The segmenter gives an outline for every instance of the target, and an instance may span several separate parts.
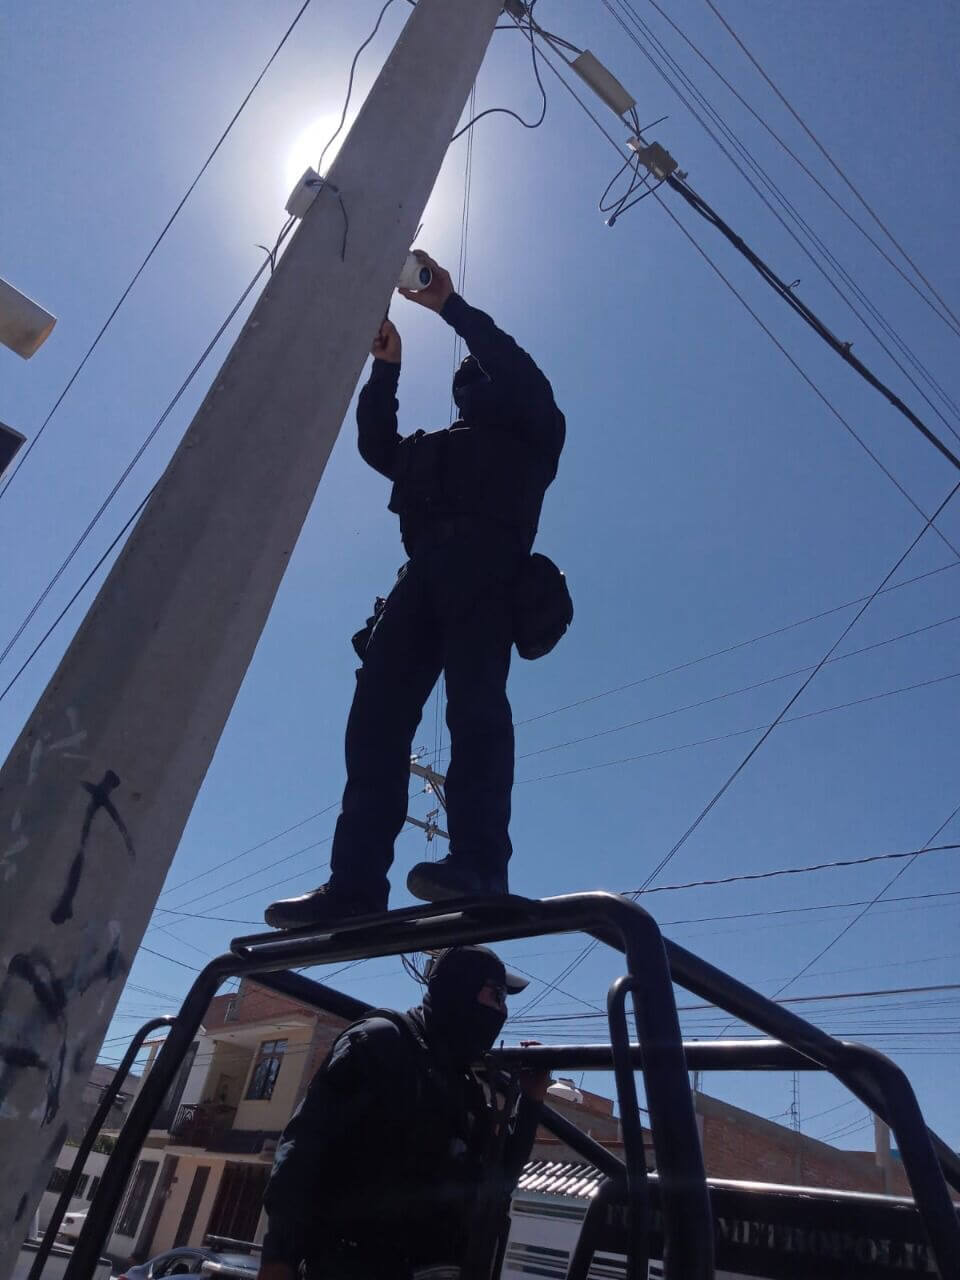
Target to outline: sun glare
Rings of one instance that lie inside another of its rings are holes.
[[[287,151],[284,164],[284,200],[288,196],[299,179],[307,168],[316,167],[323,148],[337,127],[339,116],[334,114],[326,114],[315,119],[298,134]],[[328,169],[349,129],[349,119],[341,132],[328,149],[324,158],[324,169]]]

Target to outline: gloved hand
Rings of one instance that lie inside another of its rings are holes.
[[[422,250],[413,250],[418,260],[431,269],[432,275],[431,283],[423,289],[414,290],[399,287],[398,292],[406,299],[439,313],[454,290],[452,280],[448,271],[440,266]]]
[[[518,1079],[520,1090],[530,1101],[543,1102],[546,1096],[547,1090],[552,1081],[549,1071],[526,1070],[519,1073]],[[537,1047],[541,1042],[531,1041],[521,1041],[521,1047]]]
[[[371,353],[375,358],[391,363],[400,364],[402,346],[399,332],[389,319],[385,318],[372,344]]]

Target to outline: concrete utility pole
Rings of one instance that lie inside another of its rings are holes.
[[[496,22],[502,0],[419,0],[327,176],[334,190],[322,188],[255,307],[134,531],[0,773],[0,1278],[8,1274],[71,1118],[259,636]]]

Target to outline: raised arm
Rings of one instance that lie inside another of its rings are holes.
[[[389,479],[394,479],[396,455],[401,438],[398,432],[397,411],[398,407],[397,394],[401,356],[401,343],[399,333],[389,320],[384,320],[372,346],[374,360],[369,380],[360,392],[357,404],[358,446],[361,456],[369,465]]]
[[[490,378],[511,387],[518,403],[523,406],[522,423],[534,445],[546,450],[556,463],[565,440],[565,421],[554,400],[551,384],[528,353],[508,334],[499,328],[488,314],[470,305],[454,291],[449,273],[421,251],[417,256],[432,269],[433,277],[428,287],[419,291],[399,290],[404,297],[437,312],[456,330]]]
[[[463,339],[490,378],[512,383],[526,395],[555,411],[552,389],[549,382],[528,353],[508,334],[499,328],[488,314],[470,305],[456,292],[451,292],[439,313]]]

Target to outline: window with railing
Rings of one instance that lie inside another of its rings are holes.
[[[190,1104],[181,1104],[169,1131],[174,1141],[180,1145],[208,1147],[230,1130],[237,1108],[210,1102]]]
[[[152,1124],[152,1128],[169,1130],[170,1125],[175,1116],[197,1053],[199,1042],[194,1041],[185,1055],[177,1074],[171,1084],[164,1099],[157,1111]]]
[[[271,1098],[281,1066],[287,1044],[285,1040],[272,1040],[261,1043],[251,1075],[246,1095],[246,1100],[267,1100]]]
[[[67,1185],[70,1169],[55,1166],[51,1173],[47,1186],[47,1190],[52,1192],[61,1193]],[[90,1174],[81,1173],[70,1198],[82,1198],[86,1189]]]

